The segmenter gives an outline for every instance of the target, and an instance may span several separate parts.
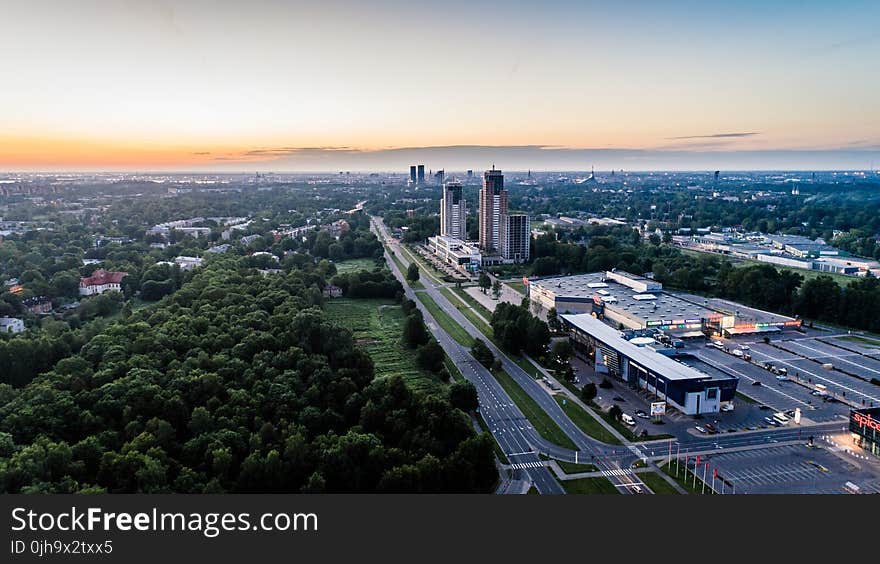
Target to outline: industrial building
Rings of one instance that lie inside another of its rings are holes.
[[[720,374],[714,376],[701,372],[674,359],[648,346],[642,346],[623,338],[621,333],[588,313],[560,316],[569,334],[569,339],[577,355],[593,366],[596,372],[605,374],[651,393],[670,406],[688,415],[719,412],[723,406],[733,402],[738,382],[736,377]]]
[[[729,302],[666,292],[659,281],[620,271],[608,271],[597,273],[527,281],[529,298],[545,310],[555,308],[558,313],[587,313],[624,329],[658,329],[678,337],[688,337],[766,332],[800,326],[800,320],[752,309]]]

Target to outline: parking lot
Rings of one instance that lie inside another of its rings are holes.
[[[733,452],[710,456],[707,460],[712,468],[718,468],[719,475],[732,484],[734,492],[754,494],[785,493],[795,494],[810,493],[839,494],[846,493],[844,486],[847,482],[855,482],[863,493],[880,493],[880,477],[873,466],[854,459],[850,460],[833,452],[821,442],[817,442],[813,448],[803,445],[790,445]]]

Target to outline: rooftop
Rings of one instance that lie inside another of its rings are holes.
[[[561,315],[563,319],[602,342],[610,346],[633,361],[670,380],[701,380],[714,379],[714,377],[691,368],[655,351],[648,347],[641,347],[623,338],[621,332],[616,330],[588,314],[578,314],[574,315]]]

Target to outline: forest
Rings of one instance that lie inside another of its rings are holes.
[[[465,413],[453,407],[445,396],[415,394],[398,378],[375,379],[371,358],[356,346],[349,330],[329,322],[323,314],[320,288],[326,281],[318,268],[295,269],[265,276],[243,265],[243,257],[219,256],[172,294],[109,325],[68,356],[21,388],[0,383],[0,478],[3,492],[195,492],[487,492],[498,479],[490,437],[475,433]]]

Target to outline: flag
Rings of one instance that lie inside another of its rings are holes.
[[[718,471],[716,467],[713,471],[713,479],[718,477]]]
[[[695,464],[698,465],[700,464],[700,455],[697,455]]]

